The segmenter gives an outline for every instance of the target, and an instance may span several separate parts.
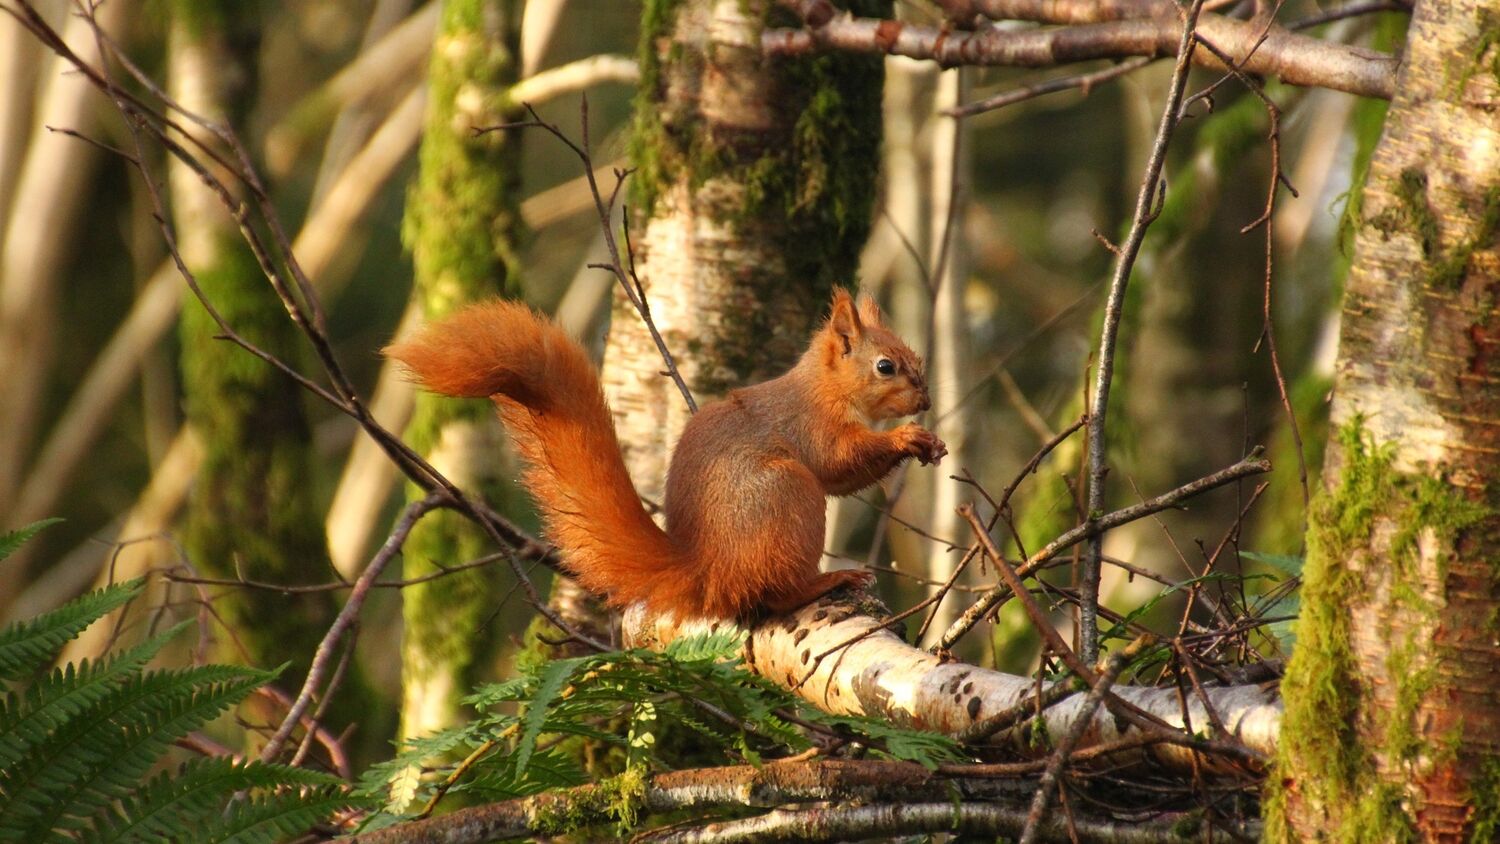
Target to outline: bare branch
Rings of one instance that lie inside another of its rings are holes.
[[[1261,459],[1257,448],[1249,457],[1221,471],[1197,480],[1157,497],[1108,514],[1069,530],[1032,555],[1016,569],[1017,575],[1024,578],[1039,569],[1048,561],[1062,551],[1095,534],[1175,506],[1200,493],[1250,475],[1268,472],[1271,468],[1269,461]],[[947,630],[939,644],[944,648],[949,648],[1009,595],[1009,588],[1001,584],[990,590]]]
[[[945,66],[968,65],[1027,67],[1049,67],[1089,60],[1176,56],[1181,28],[1175,16],[1090,23],[1052,29],[1004,30],[989,26],[968,33],[893,21],[850,17],[845,15],[806,29],[767,29],[762,38],[762,49],[771,55],[800,54],[829,49],[898,55],[935,61]],[[1201,28],[1204,36],[1238,59],[1249,56],[1242,69],[1249,73],[1278,77],[1288,84],[1332,89],[1362,96],[1391,99],[1398,58],[1364,48],[1331,43],[1273,26],[1257,49],[1263,25],[1217,16],[1205,16]],[[1206,49],[1191,52],[1194,64],[1222,70],[1223,64]]]
[[[863,807],[877,811],[876,820],[894,821],[896,825],[870,827],[864,815],[834,815],[824,831],[846,830],[839,838],[954,829],[955,794],[964,799],[961,829],[1017,834],[1025,817],[1017,802],[1028,786],[1022,782],[996,780],[994,766],[945,766],[936,773],[908,761],[778,760],[761,766],[734,766],[676,771],[651,776],[642,795],[640,808],[647,812],[704,811],[717,807],[769,807],[830,801],[879,801],[887,805]],[[457,810],[446,815],[353,836],[351,844],[391,844],[414,841],[471,844],[500,839],[530,837],[550,830],[545,819],[566,816],[584,825],[616,821],[611,801],[601,799],[601,786],[587,785]],[[820,840],[807,822],[828,816],[825,809],[815,816],[782,811],[744,822],[730,822],[686,830],[649,833],[640,840],[739,840],[736,836],[756,830],[781,836],[764,840]],[[1198,840],[1173,834],[1170,825],[1181,818],[1168,816],[1153,822],[1124,824],[1084,818],[1076,822],[1081,841],[1150,842]],[[1069,841],[1066,825],[1055,823],[1043,826],[1048,841]],[[922,801],[915,812],[893,813],[892,801]],[[942,806],[942,814],[924,807]]]
[[[313,701],[323,677],[338,654],[340,641],[353,624],[372,588],[385,568],[400,552],[408,535],[421,517],[442,505],[442,497],[436,493],[407,505],[393,531],[356,581],[349,597],[319,644],[301,690],[278,729],[261,752],[260,759],[266,762],[275,761],[292,732]]]
[[[1147,228],[1158,213],[1157,198],[1168,145],[1180,119],[1180,109],[1203,0],[1195,0],[1188,10],[1181,28],[1176,65],[1150,158],[1139,190],[1131,228],[1117,255],[1103,317],[1095,381],[1089,412],[1087,447],[1088,486],[1087,513],[1090,522],[1103,511],[1105,479],[1108,470],[1106,454],[1106,425],[1117,335],[1127,286]],[[1102,533],[1094,533],[1087,547],[1079,579],[1083,602],[1081,609],[1079,637],[1082,659],[1088,663],[1096,662],[1098,655],[1098,594],[1101,571]]]

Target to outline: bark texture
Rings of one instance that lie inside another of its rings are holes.
[[[474,129],[512,121],[516,111],[506,92],[517,76],[522,0],[449,0],[444,5],[429,66],[428,110],[420,154],[420,173],[409,200],[404,236],[415,260],[415,295],[428,321],[443,316],[462,304],[489,296],[519,294],[517,242],[521,232],[519,209],[519,137],[515,130],[474,135]],[[478,567],[403,589],[403,736],[414,736],[452,725],[458,718],[459,699],[473,686],[471,671],[484,663],[496,637],[485,628],[501,592],[492,572]],[[507,493],[502,479],[515,477],[505,464],[500,427],[490,403],[419,395],[405,436],[436,468],[462,487],[496,501]],[[484,534],[457,514],[442,511],[428,515],[413,531],[404,552],[404,577],[417,577],[482,556],[492,549]]]
[[[767,0],[648,0],[644,11],[640,57],[641,83],[632,148],[635,261],[655,322],[700,404],[738,386],[781,374],[799,355],[833,284],[852,284],[859,253],[869,228],[878,162],[882,65],[878,58],[835,55],[767,60],[760,51],[759,34],[769,19]],[[627,464],[640,493],[660,502],[668,457],[689,412],[671,382],[660,375],[663,364],[644,324],[617,290],[603,376]],[[860,15],[889,15],[890,0],[854,0]],[[772,10],[770,22],[795,23],[789,12]]]
[[[1419,3],[1415,10],[1396,94],[1369,169],[1345,299],[1332,419],[1335,432],[1311,523],[1299,642],[1283,686],[1288,711],[1268,812],[1267,836],[1276,841],[1492,841],[1500,830],[1500,596],[1496,568],[1500,555],[1500,458],[1500,325],[1496,309],[1500,270],[1495,239],[1500,213],[1499,13],[1491,2]]]
[[[748,668],[788,688],[829,713],[879,717],[901,726],[956,735],[976,722],[1030,699],[1037,693],[1036,680],[943,660],[909,644],[855,607],[825,598],[790,615],[772,619],[751,629],[744,651]],[[1254,685],[1207,689],[1208,700],[1229,732],[1254,751],[1274,753],[1282,708],[1274,694]],[[1119,687],[1113,690],[1121,698],[1173,725],[1203,731],[1211,722],[1203,700],[1190,696],[1185,705],[1176,688]],[[1083,707],[1084,694],[1074,694],[1044,712],[1045,730],[1009,729],[990,740],[1024,756],[1046,756],[1048,743],[1030,741],[1032,735],[1062,736]],[[626,646],[657,647],[680,636],[702,632],[702,623],[680,623],[670,618],[649,617],[637,607],[626,612],[624,623]],[[1077,748],[1137,735],[1138,730],[1100,708]],[[1191,768],[1193,754],[1179,746],[1159,744],[1144,752],[1161,764],[1181,769]]]

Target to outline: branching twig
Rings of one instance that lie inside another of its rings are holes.
[[[1157,214],[1158,193],[1167,148],[1179,120],[1179,111],[1195,45],[1197,21],[1204,0],[1195,0],[1185,13],[1177,55],[1177,59],[1156,137],[1138,195],[1131,227],[1117,257],[1104,313],[1093,393],[1089,413],[1087,449],[1088,483],[1087,515],[1091,524],[1103,512],[1105,477],[1108,470],[1106,454],[1106,425],[1115,350],[1126,288],[1147,229]],[[1080,577],[1080,587],[1084,602],[1081,608],[1079,638],[1082,659],[1089,664],[1096,661],[1098,653],[1097,615],[1102,533],[1095,531],[1088,544]]]
[[[1256,450],[1245,459],[1223,470],[1204,477],[1157,497],[1108,514],[1067,531],[1030,556],[1016,570],[1017,575],[1024,578],[1040,568],[1057,554],[1088,537],[1174,506],[1200,493],[1250,475],[1271,471],[1270,462],[1260,457],[1260,449]],[[938,645],[948,649],[1009,595],[1009,588],[1002,583],[989,591],[965,612],[944,634]]]
[[[1057,746],[1047,765],[1027,814],[1023,831],[1020,837],[1020,844],[1031,844],[1035,842],[1054,787],[1073,748],[1090,724],[1094,714],[1127,663],[1152,642],[1152,637],[1141,636],[1124,649],[1112,655],[1104,669],[1093,683],[1079,714]]]
[[[824,23],[801,29],[766,29],[762,35],[761,50],[772,55],[799,55],[824,50],[900,55],[950,66],[965,65],[1026,67],[1049,67],[1090,60],[1177,56],[1179,30],[1173,17],[1167,16],[1079,24],[1058,28],[1001,29],[990,25],[967,31],[888,20],[835,16]],[[1394,90],[1398,58],[1277,29],[1244,68],[1251,73],[1277,76],[1288,84],[1326,88],[1389,100]],[[1247,54],[1261,27],[1258,23],[1213,15],[1204,21],[1205,34],[1237,55]],[[1208,67],[1219,67],[1219,61],[1208,52],[1187,51],[1190,60]]]
[[[522,103],[530,115],[528,120],[496,126],[475,128],[476,134],[512,128],[540,128],[551,134],[571,150],[583,166],[610,259],[606,264],[589,264],[590,268],[606,270],[614,275],[627,299],[636,310],[649,332],[666,367],[666,373],[674,382],[691,412],[697,413],[697,405],[651,315],[649,303],[634,266],[634,257],[628,239],[628,220],[625,229],[627,250],[630,258],[628,268],[621,256],[621,251],[613,230],[613,211],[625,179],[631,174],[631,170],[615,170],[616,184],[607,200],[599,189],[589,148],[588,102],[586,94],[580,97],[581,127],[581,143],[573,141],[558,126],[544,121],[529,103]]]
[[[338,644],[355,620],[375,582],[384,569],[399,553],[408,535],[421,517],[442,505],[443,499],[439,494],[431,494],[407,505],[392,532],[356,581],[349,597],[319,644],[301,690],[281,724],[260,754],[261,761],[274,762],[301,717],[311,703],[324,674],[337,654]]]

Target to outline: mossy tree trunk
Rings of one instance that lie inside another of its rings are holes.
[[[214,337],[222,332],[201,303],[190,297],[179,318],[186,421],[199,435],[203,453],[187,513],[182,543],[189,559],[207,575],[279,583],[324,582],[332,576],[315,490],[306,481],[313,476],[314,456],[301,386],[236,345]],[[181,252],[209,301],[235,331],[260,348],[294,365],[303,355],[301,342],[279,299],[241,239],[234,222],[197,175],[181,166],[171,171],[173,209]],[[169,53],[170,90],[185,109],[234,125],[243,125],[260,28],[259,4],[186,0],[173,6]],[[214,605],[225,625],[218,658],[272,667],[290,659],[295,667],[287,681],[296,683],[332,614],[332,599],[326,592],[291,597],[260,589],[224,589]]]
[[[788,13],[766,0],[649,0],[645,3],[640,54],[642,77],[632,144],[635,261],[656,323],[698,402],[717,398],[729,389],[783,372],[801,352],[834,284],[853,284],[859,253],[869,230],[879,159],[883,65],[878,57],[832,55],[767,61],[760,52],[758,32],[766,25],[795,25]],[[605,355],[604,381],[628,466],[641,494],[660,502],[668,457],[688,414],[641,319],[617,290]],[[854,0],[857,15],[890,16],[890,0]]]
[[[1500,217],[1500,45],[1500,11],[1490,2],[1417,3],[1394,100],[1369,170],[1346,290],[1327,463],[1312,517],[1298,643],[1283,684],[1286,713],[1268,804],[1268,838],[1280,841],[1493,841],[1500,830],[1500,580],[1500,458],[1500,261],[1495,236]]]
[[[517,295],[520,291],[517,245],[522,226],[519,213],[519,136],[514,130],[476,135],[473,130],[514,120],[517,112],[506,94],[517,73],[522,0],[446,0],[429,66],[429,106],[420,154],[420,174],[409,199],[403,236],[415,260],[415,293],[428,319],[437,318],[467,302],[495,295]],[[448,726],[458,720],[458,700],[471,689],[473,674],[491,656],[497,635],[492,625],[502,593],[494,570],[474,568],[404,589],[402,735],[411,736]],[[500,428],[489,401],[462,402],[422,394],[417,401],[406,439],[454,482],[495,502],[506,497],[514,472],[502,455]],[[412,533],[404,549],[405,577],[414,579],[494,551],[481,532],[457,515],[442,510],[425,518]]]

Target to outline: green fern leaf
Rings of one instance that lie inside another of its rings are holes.
[[[516,772],[512,757],[498,756],[477,766],[470,781],[454,788],[452,793],[468,792],[476,798],[485,801],[497,801],[527,796],[548,790],[582,785],[589,780],[576,758],[554,750],[534,753],[524,773]]]
[[[53,524],[63,521],[59,518],[48,518],[27,525],[15,531],[0,535],[0,560],[7,558],[26,542],[43,529]]]
[[[10,626],[0,632],[0,679],[15,681],[28,677],[50,660],[62,646],[95,621],[139,595],[143,587],[144,578],[138,578],[127,582],[112,585],[85,595],[53,611]]]
[[[15,770],[23,758],[35,755],[35,748],[45,743],[62,728],[105,700],[129,677],[140,672],[162,647],[191,622],[185,622],[122,653],[92,664],[86,661],[55,670],[23,695],[12,692],[0,702],[0,773]]]
[[[160,774],[146,785],[95,819],[94,825],[79,837],[80,844],[150,844],[162,841],[194,841],[203,827],[218,820],[231,795],[240,792],[289,786],[301,788],[335,786],[339,780],[329,775],[304,769],[255,762],[244,763],[223,757],[190,761],[175,772]]]
[[[301,833],[340,810],[365,804],[342,786],[334,785],[278,794],[247,800],[232,807],[228,817],[210,826],[192,838],[193,844],[274,844],[288,836]]]
[[[735,628],[723,631],[700,633],[673,640],[664,648],[664,656],[681,663],[731,661],[738,662],[746,633]]]
[[[111,695],[62,725],[29,753],[21,764],[0,773],[0,833],[19,832],[32,841],[59,827],[75,826],[113,801],[130,793],[171,743],[234,704],[275,674],[229,666],[206,667],[129,676]]]
[[[587,661],[589,657],[579,657],[574,659],[557,660],[548,664],[541,674],[537,687],[526,709],[516,751],[516,771],[518,776],[524,773],[546,720],[548,709],[574,671]]]

